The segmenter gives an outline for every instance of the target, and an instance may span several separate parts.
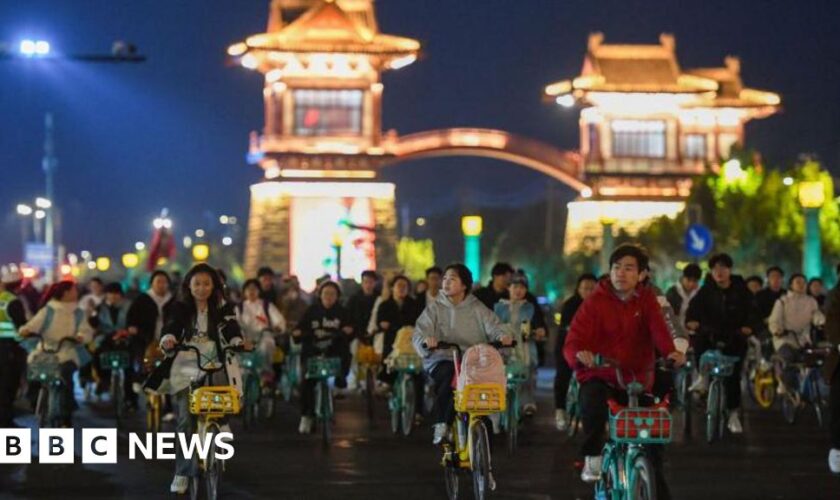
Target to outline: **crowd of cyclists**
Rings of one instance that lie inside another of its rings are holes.
[[[289,365],[281,360],[296,351],[303,367],[323,344],[328,355],[341,361],[333,383],[339,400],[362,385],[351,374],[361,345],[374,345],[383,363],[404,348],[400,333],[411,328],[411,342],[426,372],[416,377],[418,408],[427,395],[432,407],[417,413],[415,425],[429,424],[435,445],[449,441],[455,413],[453,380],[458,370],[451,355],[437,347],[441,342],[463,348],[494,342],[528,367],[519,402],[525,419],[537,413],[537,368],[549,364],[546,345],[554,345],[554,421],[559,432],[577,424],[566,411],[571,394],[575,396],[583,435],[580,444],[581,479],[595,483],[602,478],[602,449],[609,438],[606,428],[615,401],[626,406],[625,382],[632,379],[644,385],[643,405],[668,399],[674,387],[673,371],[655,370],[657,362],[676,369],[714,349],[739,360],[725,380],[726,427],[731,434],[742,434],[744,363],[751,347],[779,363],[778,395],[798,390],[798,363],[806,346],[831,345],[822,371],[829,386],[830,470],[840,474],[840,354],[840,286],[826,293],[821,280],[794,273],[786,278],[782,268],[771,266],[764,276],[740,277],[729,254],[710,257],[705,278],[699,264],[686,265],[678,282],[663,292],[653,284],[647,251],[637,245],[621,245],[611,254],[605,275],[581,274],[571,296],[561,303],[556,316],[531,293],[528,275],[506,263],[494,264],[489,282],[480,287],[464,264],[428,268],[423,279],[415,282],[400,273],[363,272],[359,283],[321,278],[312,294],[303,291],[295,276],[282,276],[265,266],[239,287],[228,283],[224,273],[206,264],[196,264],[183,278],[158,270],[152,273],[145,291],[126,291],[121,283],[59,281],[40,292],[14,268],[2,268],[0,287],[0,427],[15,427],[14,401],[22,394],[36,407],[40,383],[26,376],[27,369],[45,349],[56,349],[62,388],[58,414],[60,426],[71,427],[73,411],[78,407],[73,388],[80,385],[87,403],[108,399],[111,368],[100,363],[102,353],[120,350],[130,355],[124,378],[125,410],[130,413],[143,408],[138,401],[145,391],[165,395],[163,421],[173,421],[177,432],[195,433],[196,420],[189,410],[189,383],[202,376],[196,365],[196,356],[234,366],[225,349],[232,345],[257,354],[260,387],[269,394],[279,394],[279,383]],[[312,433],[315,413],[315,382],[299,376],[299,434]],[[190,476],[197,474],[197,462],[178,453],[171,492],[186,493]],[[651,449],[658,499],[669,496],[661,465],[664,449],[657,445]],[[379,396],[389,394],[396,376],[385,367],[377,372],[376,391]],[[708,389],[709,375],[699,369],[689,391],[701,395]],[[144,364],[150,357],[162,359],[155,365]],[[568,390],[573,378],[578,387],[574,394]],[[548,333],[557,324],[556,336]]]

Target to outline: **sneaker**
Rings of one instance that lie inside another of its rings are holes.
[[[526,417],[530,417],[534,416],[537,412],[537,408],[536,404],[530,403],[523,406],[523,413]]]
[[[739,416],[739,410],[732,410],[729,416],[728,420],[727,427],[732,434],[742,434],[743,430],[741,422]]]
[[[177,494],[184,494],[187,492],[189,484],[189,477],[180,475],[175,475],[172,483],[170,487],[170,492]]]
[[[598,481],[601,475],[602,457],[600,456],[586,456],[583,469],[581,474],[581,478],[584,482],[591,483]]]
[[[448,428],[447,424],[443,423],[438,423],[433,426],[434,433],[433,442],[434,445],[438,445],[442,443],[447,436]]]
[[[141,394],[143,389],[142,384],[138,382],[133,382],[132,385],[132,391],[136,394]]]
[[[311,433],[313,423],[311,417],[302,416],[300,422],[298,430],[299,434],[307,434]]]
[[[708,388],[708,383],[706,377],[701,373],[690,387],[689,390],[691,392],[705,393]]]
[[[565,410],[561,409],[557,409],[555,412],[555,423],[557,430],[563,432],[567,430],[568,423],[567,422],[567,418]]]
[[[787,394],[787,390],[785,384],[781,383],[780,382],[777,386],[776,390],[776,394],[780,396],[783,396]]]
[[[174,420],[175,420],[175,414],[172,412],[166,412],[162,417],[162,421],[165,422],[170,422]]]
[[[832,473],[836,474],[840,474],[840,449],[831,449],[828,457],[829,467]]]

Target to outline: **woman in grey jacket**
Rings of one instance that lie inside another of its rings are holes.
[[[453,393],[452,384],[455,371],[450,351],[431,351],[440,341],[456,344],[464,351],[473,345],[496,341],[509,345],[511,341],[510,336],[506,335],[497,316],[470,293],[473,281],[470,271],[462,264],[452,264],[445,269],[442,292],[433,303],[429,303],[417,321],[414,331],[413,340],[415,348],[424,361],[424,368],[434,383],[436,396],[432,412],[434,427],[434,444],[438,444],[445,438],[448,426],[454,419]]]

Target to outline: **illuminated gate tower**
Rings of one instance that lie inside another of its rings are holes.
[[[741,80],[739,59],[726,57],[724,67],[681,70],[676,58],[674,36],[662,34],[658,45],[604,45],[602,33],[593,33],[590,37],[581,75],[573,79],[554,83],[545,87],[545,96],[566,107],[580,105],[580,144],[585,182],[591,187],[591,198],[569,203],[565,251],[575,250],[587,239],[600,242],[605,224],[624,228],[633,234],[655,217],[664,215],[675,217],[684,207],[684,201],[690,193],[692,176],[702,173],[706,164],[715,166],[728,157],[733,144],[744,144],[744,124],[751,119],[769,116],[778,110],[780,98],[777,94],[745,88]]]
[[[405,66],[415,61],[421,45],[416,40],[379,34],[371,0],[272,0],[267,31],[230,46],[227,53],[244,67],[264,73],[265,125],[262,136],[252,132],[249,160],[264,169],[265,180],[251,186],[251,205],[245,261],[245,272],[253,276],[258,266],[267,265],[298,275],[304,287],[312,287],[316,278],[326,273],[357,278],[363,269],[396,267],[396,219],[393,184],[376,182],[376,168],[386,155],[381,145],[381,71]]]

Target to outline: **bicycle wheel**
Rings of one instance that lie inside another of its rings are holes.
[[[492,489],[490,474],[491,470],[490,465],[490,454],[488,437],[486,427],[483,421],[479,420],[471,427],[471,446],[470,455],[473,480],[474,496],[476,500],[484,500],[488,490]]]
[[[825,399],[820,388],[820,374],[813,369],[809,374],[809,398],[813,406],[819,427],[823,427],[825,418],[824,411],[827,406]]]
[[[692,381],[692,375],[691,370],[684,370],[679,377],[678,392],[679,403],[683,413],[684,422],[683,429],[683,435],[688,438],[691,434],[692,424],[692,413],[693,409],[692,400],[692,395],[689,389]]]
[[[161,421],[161,396],[155,394],[147,396],[146,403],[146,419],[147,431],[154,433],[159,432]]]
[[[799,394],[795,391],[789,390],[782,399],[782,412],[784,420],[789,424],[793,425],[797,419]]]
[[[322,381],[318,386],[317,402],[320,408],[320,414],[322,429],[322,444],[324,448],[329,448],[332,440],[332,406],[330,389],[326,381]]]
[[[124,375],[121,369],[112,374],[112,388],[111,388],[115,410],[116,422],[118,427],[122,424],[125,419],[125,403],[124,380]]]
[[[621,472],[619,469],[619,464],[621,459],[616,456],[618,449],[614,444],[608,442],[605,446],[602,455],[602,470],[600,478],[595,484],[595,500],[611,500],[622,492],[621,485]]]
[[[711,443],[720,437],[718,434],[720,422],[722,419],[721,413],[722,409],[720,405],[720,398],[721,384],[719,380],[715,379],[710,383],[707,400],[706,417],[706,434],[707,442]]]
[[[459,480],[457,468],[451,464],[445,464],[444,467],[445,481],[448,500],[457,500],[459,495]]]
[[[644,455],[639,455],[634,459],[630,473],[630,484],[631,498],[638,500],[655,500],[657,495],[654,469],[649,459]]]
[[[49,393],[49,389],[42,383],[37,396],[35,409],[35,413],[37,417],[39,427],[47,427],[50,410],[49,406],[50,400]]]
[[[218,494],[218,490],[222,468],[220,463],[215,457],[215,445],[212,441],[209,445],[207,458],[205,460],[205,469],[204,473],[205,485],[205,495],[207,500],[216,500]]]
[[[401,390],[402,388],[401,384],[396,384],[392,393],[389,399],[389,405],[391,429],[394,434],[400,433],[402,404],[401,405],[402,394]]]
[[[509,391],[508,406],[506,412],[508,447],[508,452],[509,456],[514,456],[518,443],[518,426],[519,428],[518,407],[519,403],[517,390]]]
[[[376,387],[375,372],[372,365],[368,365],[365,369],[365,376],[366,380],[365,384],[366,390],[366,398],[367,412],[370,424],[374,426],[375,412],[375,391]]]
[[[402,412],[401,410],[402,420],[401,422],[403,435],[407,438],[411,433],[414,425],[414,421],[416,404],[416,392],[413,377],[410,375],[406,374],[403,376],[402,389]]]

